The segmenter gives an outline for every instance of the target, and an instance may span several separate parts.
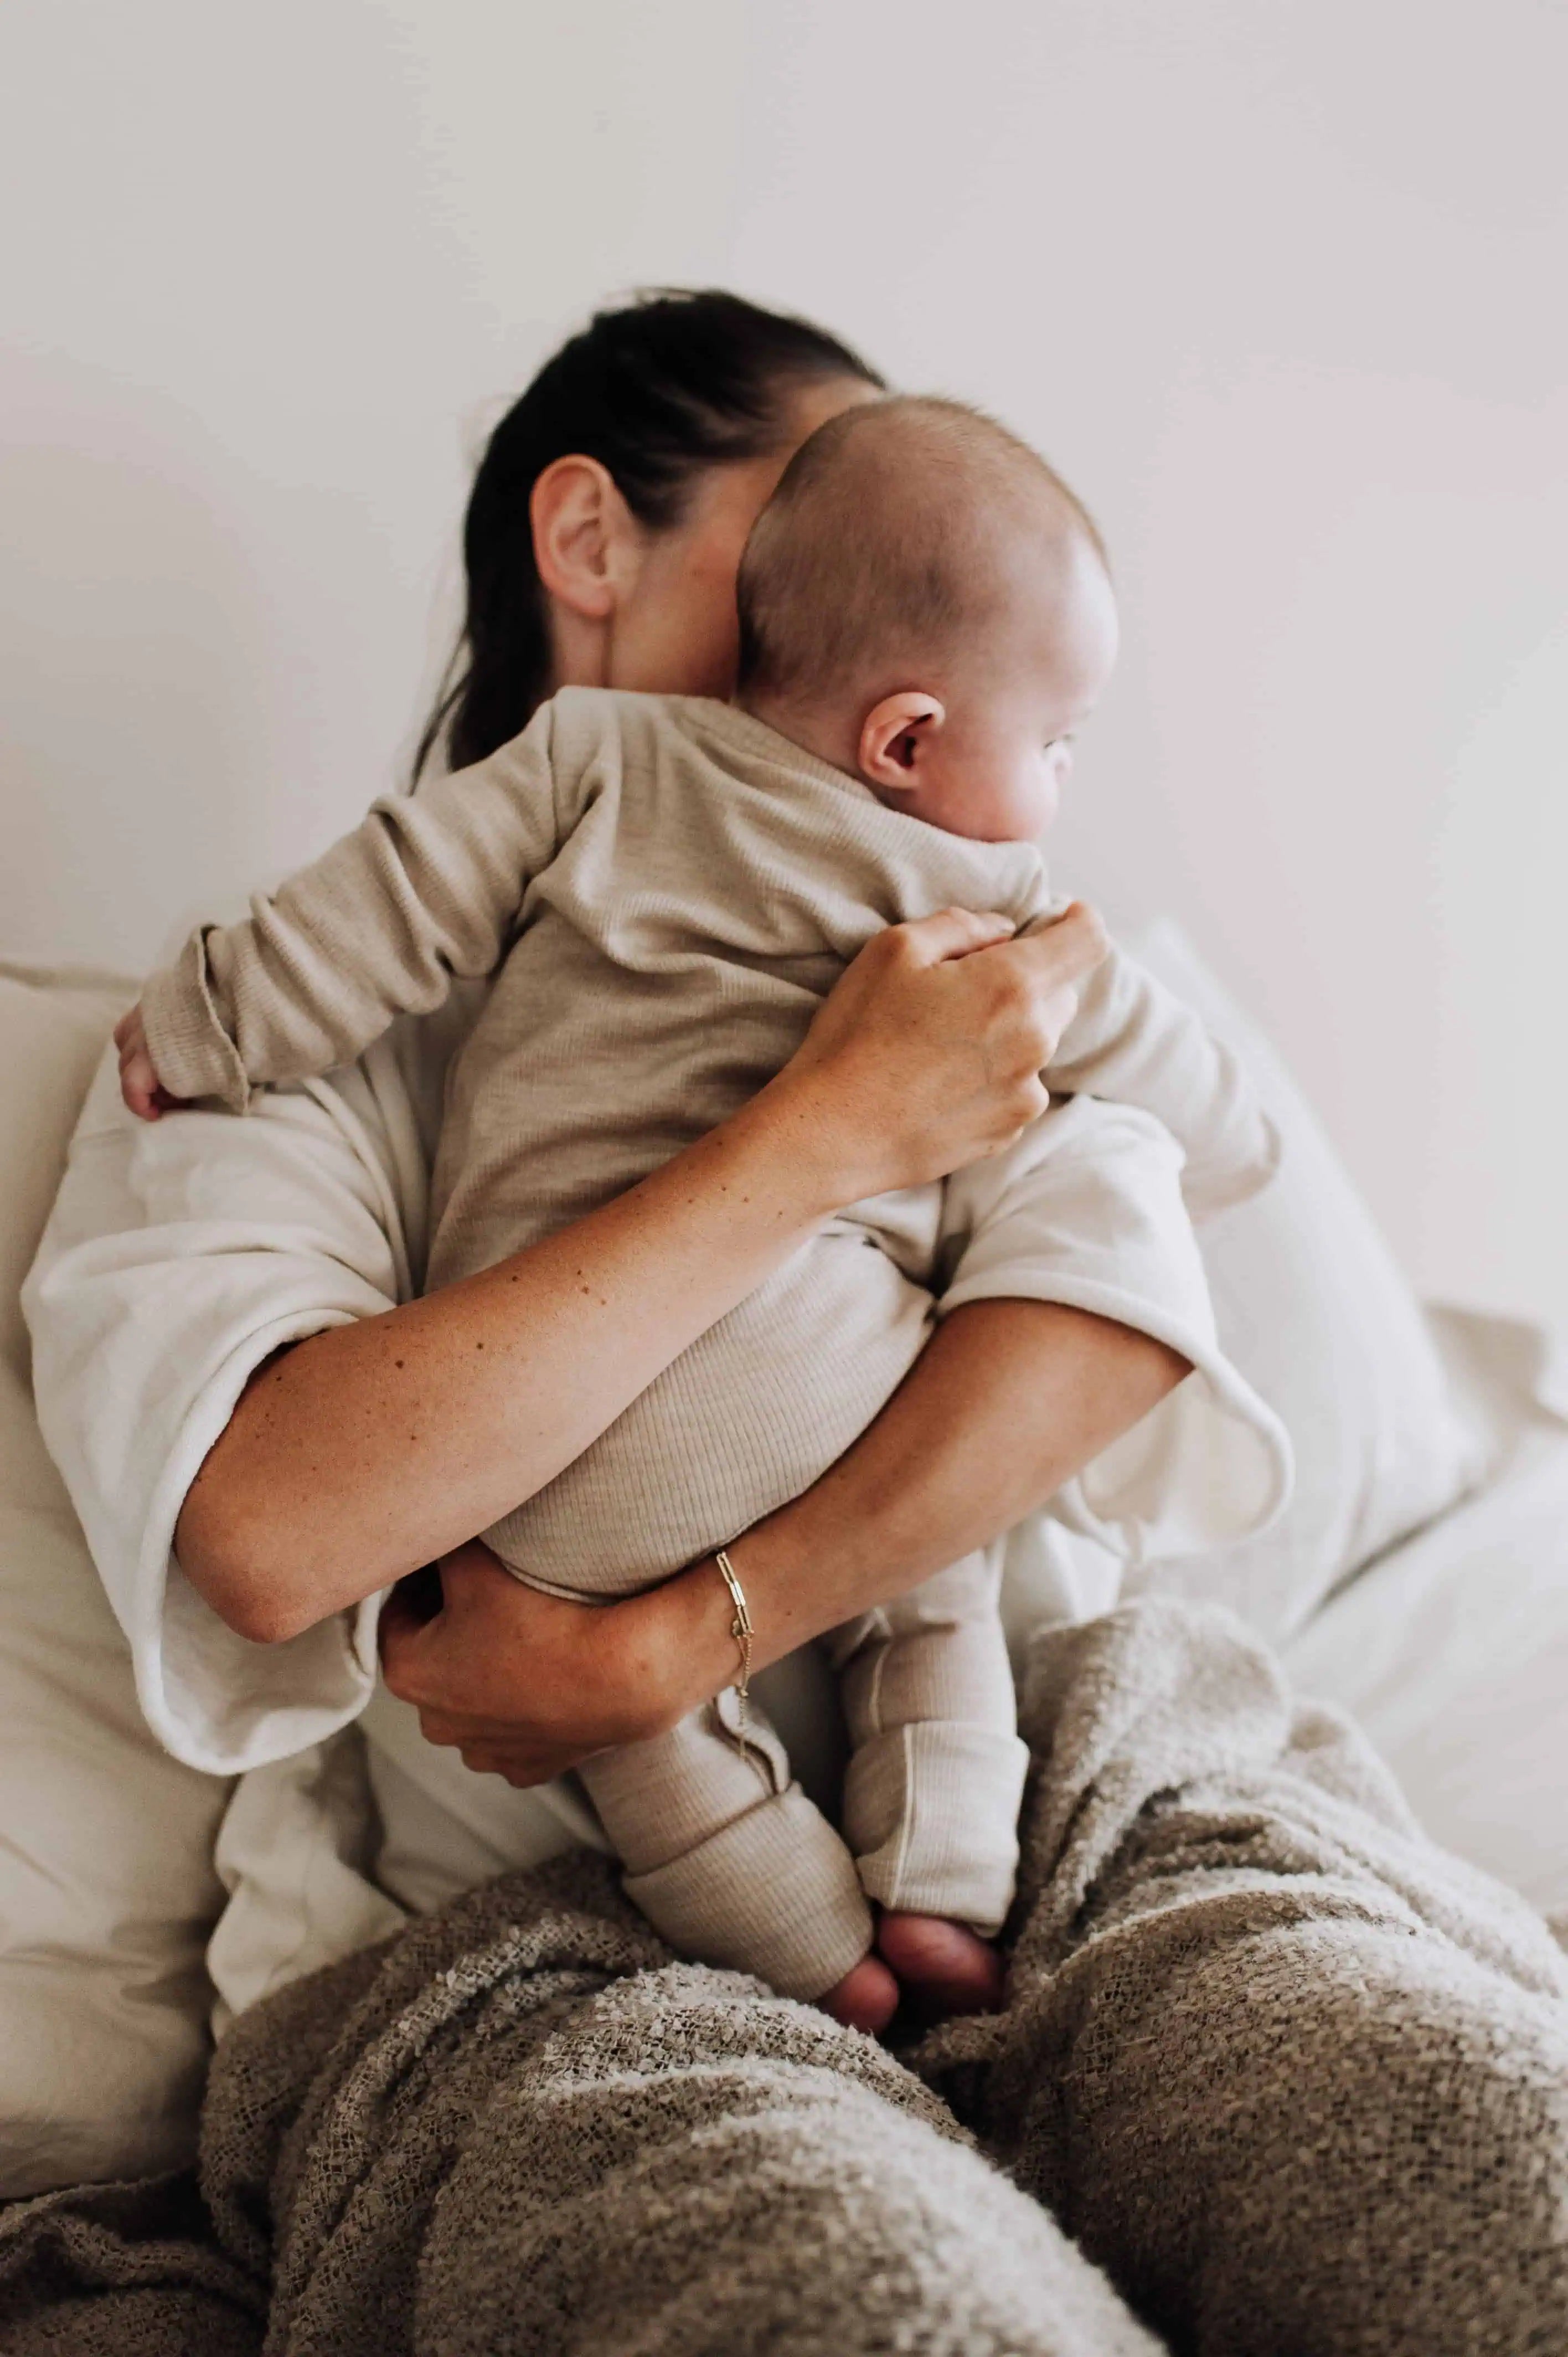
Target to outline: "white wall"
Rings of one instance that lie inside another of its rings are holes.
[[[905,382],[981,396],[1040,441],[1098,509],[1114,547],[1129,625],[1122,673],[1087,747],[1057,864],[1125,921],[1169,907],[1275,1028],[1415,1275],[1429,1289],[1568,1315],[1568,1120],[1559,1028],[1567,1004],[1568,343],[1563,299],[1568,9],[1541,0],[1007,0],[635,1],[284,0],[243,12],[195,0],[11,0],[0,21],[0,212],[5,237],[0,952],[145,961],[175,919],[310,852],[391,778],[429,681],[467,455],[482,422],[592,298],[642,280],[726,281],[839,325]]]

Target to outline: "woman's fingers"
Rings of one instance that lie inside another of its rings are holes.
[[[952,907],[890,929],[880,938],[886,947],[897,946],[908,962],[924,968],[1012,942],[1017,934],[1014,921],[997,911],[981,912]],[[1073,901],[1058,916],[1031,929],[1018,942],[1031,945],[1019,963],[1050,987],[1081,979],[1103,960],[1110,942],[1099,912],[1084,902]]]
[[[1109,942],[1101,921],[1094,910],[1076,903],[1060,920],[1028,934],[990,948],[960,969],[963,984],[988,995],[980,1016],[997,1074],[1036,1075],[1055,1060],[1062,1037],[1079,1009],[1078,985],[1103,960]],[[1042,1101],[1025,1118],[1045,1108]]]
[[[382,1672],[390,1692],[418,1708],[422,1736],[434,1746],[456,1749],[473,1772],[498,1773],[521,1789],[538,1785],[578,1764],[595,1747],[558,1731],[544,1735],[525,1724],[461,1708],[460,1698],[490,1684],[494,1665],[474,1656],[471,1632],[461,1622],[448,1622],[445,1611],[427,1620],[395,1590],[383,1609],[381,1625]],[[532,1698],[527,1684],[520,1682],[517,1707],[523,1714]]]
[[[1078,983],[1103,959],[1108,942],[1096,912],[1078,905],[1051,926],[988,948],[954,969],[954,985],[970,1000],[964,1017],[984,1048],[986,1075],[994,1102],[993,1132],[985,1150],[1011,1142],[1020,1129],[1045,1111],[1048,1101],[1040,1075],[1056,1058],[1062,1039],[1079,1009]]]
[[[1094,938],[1075,929],[1048,950],[1013,939],[1005,918],[953,909],[878,934],[853,962],[816,1014],[806,1040],[775,1086],[800,1091],[814,1143],[825,1144],[827,1160],[851,1180],[840,1201],[929,1181],[996,1150],[1046,1107],[1037,1075],[1051,1052],[1040,1009],[1093,958]]]
[[[403,1587],[394,1587],[384,1602],[379,1620],[378,1636],[383,1681],[397,1698],[417,1705],[423,1685],[424,1651],[420,1641],[431,1622],[427,1615],[416,1610]]]
[[[1102,962],[1110,947],[1109,936],[1100,913],[1088,903],[1074,901],[1057,918],[1037,926],[1023,936],[1018,945],[1037,974],[1052,986],[1082,980]]]
[[[981,912],[952,907],[888,930],[881,938],[885,944],[895,945],[914,964],[929,967],[1012,938],[1016,929],[1012,920],[998,912]]]
[[[561,1760],[516,1743],[498,1743],[482,1739],[460,1744],[457,1748],[464,1765],[473,1772],[498,1775],[517,1789],[531,1789],[550,1781],[565,1770]],[[581,1766],[582,1759],[575,1755],[568,1766]]]
[[[494,1703],[490,1689],[503,1663],[510,1658],[515,1630],[507,1625],[508,1608],[515,1608],[519,1588],[488,1548],[477,1542],[446,1556],[440,1566],[439,1609],[432,1612],[428,1583],[415,1580],[395,1587],[382,1609],[379,1633],[383,1679],[394,1695],[438,1717],[451,1716],[467,1720]]]

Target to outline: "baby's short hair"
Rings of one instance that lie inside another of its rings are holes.
[[[1017,578],[1008,560],[1026,542],[1086,540],[1104,564],[1101,536],[1082,503],[1039,455],[986,414],[956,401],[897,395],[852,407],[825,423],[797,450],[747,540],[738,575],[740,690],[791,701],[818,702],[998,624]]]

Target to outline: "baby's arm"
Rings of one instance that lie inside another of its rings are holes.
[[[1154,1114],[1176,1138],[1186,1155],[1182,1191],[1192,1217],[1201,1218],[1256,1195],[1274,1173],[1279,1151],[1277,1136],[1234,1052],[1210,1033],[1195,1012],[1113,943],[1100,966],[1079,985],[1079,1009],[1042,1078],[1052,1095],[1085,1094],[1133,1105]]]
[[[258,898],[247,921],[197,931],[174,966],[156,974],[118,1031],[123,1092],[129,1108],[148,1120],[177,1100],[217,1096],[233,1111],[244,1110],[253,1084],[317,1075],[357,1058],[401,1012],[426,1013],[443,1003],[454,977],[488,975],[503,956],[526,884],[553,856],[562,833],[552,765],[552,713],[547,705],[524,735],[476,768],[435,781],[413,798],[380,801],[360,825],[268,898]]]

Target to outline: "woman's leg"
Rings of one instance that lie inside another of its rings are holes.
[[[1021,1921],[1006,2014],[999,2024],[955,2024],[929,2041],[921,2063],[1155,2329],[1197,2357],[1358,2357],[1419,2350],[1427,2357],[1568,2349],[1568,1966],[1523,1903],[1427,1843],[1360,1736],[1332,1713],[1293,1707],[1265,1650],[1224,1612],[1149,1600],[1096,1622],[1037,1638],[1024,1724],[1043,1768],[1026,1815]]]
[[[1048,2218],[960,2136],[950,2115],[875,2042],[729,1975],[679,1964],[617,1977],[588,2002],[574,2004],[532,2057],[503,2071],[485,2120],[448,2174],[421,2263],[424,2346],[468,2357],[1157,2357],[1158,2346]]]
[[[977,2154],[941,2104],[875,2043],[735,1975],[677,1964],[615,1890],[612,1868],[582,1855],[507,1878],[372,1950],[311,1975],[246,2012],[220,2048],[204,2118],[202,2193],[172,2213],[167,2185],[79,2190],[0,2220],[0,2338],[7,2351],[103,2357],[151,2283],[165,2328],[199,2297],[235,2308],[235,2332],[212,2349],[269,2347],[350,2357],[1158,2357],[1158,2346],[1044,2212]],[[208,2346],[182,2330],[169,2348]]]

